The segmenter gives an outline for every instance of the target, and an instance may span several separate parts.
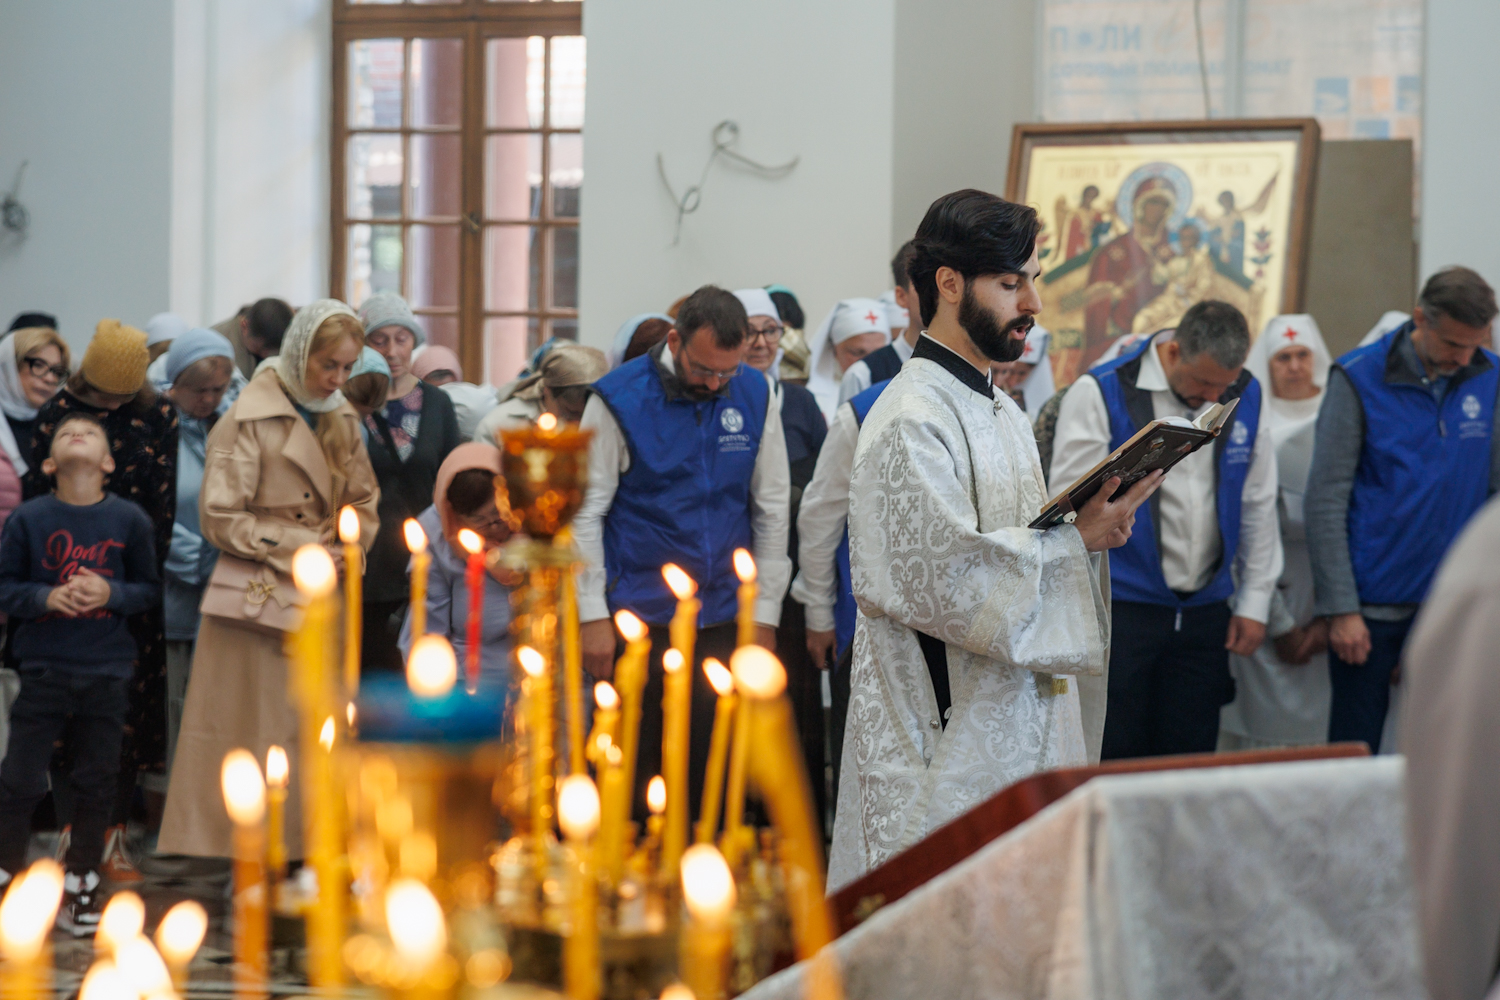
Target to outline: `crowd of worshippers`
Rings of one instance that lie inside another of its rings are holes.
[[[214,589],[285,579],[298,546],[323,543],[343,571],[335,515],[352,506],[364,549],[363,671],[399,673],[412,642],[404,522],[415,518],[431,541],[425,631],[446,635],[463,661],[470,603],[457,531],[470,528],[493,548],[511,537],[495,503],[496,433],[550,415],[592,431],[588,489],[573,532],[584,561],[578,588],[584,668],[608,679],[620,644],[610,616],[627,607],[651,626],[653,649],[641,734],[636,811],[645,814],[644,783],[660,769],[662,657],[674,604],[660,567],[674,560],[699,582],[702,611],[695,657],[728,660],[736,643],[734,550],[747,548],[758,561],[757,640],[782,657],[820,812],[831,823],[845,738],[857,615],[847,526],[861,425],[907,360],[928,356],[910,242],[891,261],[891,290],[838,302],[810,333],[798,298],[782,284],[729,292],[711,284],[621,325],[608,352],[555,339],[540,346],[520,376],[500,387],[468,382],[454,350],[428,341],[422,321],[396,293],[376,293],[356,309],[329,298],[299,308],[265,297],[209,329],[161,313],[137,327],[103,319],[77,361],[51,314],[19,314],[0,345],[0,611],[9,616],[0,686],[0,885],[23,866],[35,810],[51,795],[68,882],[64,924],[86,934],[97,920],[101,885],[141,878],[127,847],[127,820],[143,813],[160,831],[157,853],[226,857],[231,831],[218,797],[219,762],[230,748],[297,744],[281,632],[255,626],[253,611],[202,613]],[[1386,314],[1358,347],[1334,362],[1311,315],[1276,316],[1255,336],[1233,305],[1199,301],[1169,330],[1121,337],[1087,373],[1060,391],[1053,383],[1048,330],[1028,311],[1024,352],[976,377],[995,405],[1034,427],[1038,474],[1055,495],[1154,418],[1195,417],[1213,403],[1239,399],[1232,430],[1181,462],[1109,560],[1112,616],[1103,758],[1352,741],[1390,748],[1402,645],[1448,545],[1500,483],[1493,430],[1500,369],[1490,347],[1496,295],[1476,272],[1454,266],[1428,280],[1411,315]],[[499,568],[484,578],[481,666],[486,683],[510,684],[511,579]],[[918,634],[942,728],[953,703],[938,639]],[[709,753],[709,727],[693,726],[690,759],[694,813]],[[693,718],[712,718],[716,693],[694,668]],[[298,858],[297,794],[285,828]]]

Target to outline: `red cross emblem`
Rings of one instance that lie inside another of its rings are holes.
[[[872,325],[878,324],[878,316],[872,311],[866,314],[864,318]]]
[[[1295,340],[1297,335],[1295,329],[1288,327],[1284,332],[1282,336],[1289,342]]]

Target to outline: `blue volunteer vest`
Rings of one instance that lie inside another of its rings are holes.
[[[1159,539],[1159,511],[1156,497],[1151,498],[1151,517],[1137,517],[1129,542],[1110,553],[1111,586],[1115,600],[1162,605],[1178,608],[1200,606],[1227,600],[1235,590],[1231,574],[1239,540],[1243,488],[1251,463],[1260,417],[1261,386],[1246,370],[1221,399],[1239,398],[1233,425],[1215,441],[1216,507],[1222,546],[1219,568],[1207,585],[1183,599],[1167,586],[1161,567]],[[1117,449],[1154,418],[1150,392],[1135,387],[1144,352],[1154,343],[1154,336],[1137,348],[1090,373],[1099,384],[1109,415],[1111,433],[1110,450]]]
[[[856,617],[856,607],[852,593],[852,578],[848,529],[846,524],[841,542],[836,550],[836,564],[839,586],[834,609],[837,653],[840,658],[853,639]],[[853,410],[857,425],[861,426],[876,401],[890,382],[889,377],[850,398],[849,403]]]
[[[1495,399],[1500,379],[1500,359],[1486,349],[1479,351],[1490,367],[1450,384],[1440,405],[1427,387],[1408,381],[1388,381],[1394,344],[1414,328],[1411,322],[1377,341],[1344,355],[1337,361],[1359,396],[1365,419],[1365,434],[1347,514],[1350,558],[1362,604],[1410,604],[1424,601],[1442,557],[1468,520],[1488,500]]]
[[[667,625],[675,610],[675,600],[662,579],[661,567],[670,561],[679,565],[699,584],[700,626],[721,623],[735,618],[738,581],[731,562],[734,548],[752,548],[750,485],[767,413],[769,386],[761,372],[747,368],[729,381],[727,394],[704,401],[668,399],[654,358],[648,353],[603,376],[593,387],[613,413],[630,450],[630,467],[621,477],[604,525],[608,604],[611,612],[626,607],[650,625]]]

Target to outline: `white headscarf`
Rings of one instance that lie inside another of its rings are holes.
[[[888,323],[891,329],[893,338],[896,330],[906,330],[911,322],[910,312],[897,304],[894,290],[889,290],[881,294],[878,300],[886,307]]]
[[[1273,443],[1277,446],[1315,421],[1323,397],[1321,391],[1326,385],[1332,358],[1314,318],[1306,313],[1276,316],[1268,322],[1248,354],[1244,367],[1261,382],[1262,396],[1268,407],[1269,422]],[[1313,381],[1320,391],[1318,395],[1305,400],[1281,400],[1274,395],[1269,373],[1270,358],[1281,351],[1294,346],[1306,347],[1313,353]]]
[[[618,367],[623,361],[624,355],[640,325],[650,319],[659,319],[669,323],[674,323],[670,317],[662,313],[653,313],[639,314],[628,320],[618,328],[608,358],[611,368]]]
[[[732,292],[744,307],[748,318],[759,316],[768,316],[781,322],[779,313],[769,293],[763,287],[737,290]]]
[[[26,421],[34,419],[39,411],[28,402],[19,378],[19,359],[16,354],[15,334],[11,332],[0,338],[0,408],[6,417]],[[29,467],[22,455],[8,422],[0,418],[0,447],[9,458],[18,476],[24,475]]]
[[[1368,333],[1361,340],[1357,346],[1362,347],[1374,342],[1411,320],[1412,316],[1403,312],[1392,310],[1384,313]]]
[[[827,420],[831,421],[838,402],[839,386],[842,375],[832,348],[851,337],[872,332],[883,334],[888,344],[891,338],[891,327],[885,306],[879,300],[868,298],[850,298],[837,303],[825,318],[809,342],[809,376],[807,387],[814,395]]]
[[[359,316],[346,304],[336,299],[321,299],[308,304],[297,311],[286,331],[274,369],[294,401],[303,408],[314,413],[327,413],[335,410],[344,403],[344,395],[339,389],[322,399],[311,396],[306,389],[305,380],[306,368],[314,335],[323,322],[335,315],[343,314],[349,316],[359,323]]]
[[[1056,393],[1052,366],[1049,351],[1051,333],[1045,328],[1037,324],[1028,332],[1023,353],[1018,360],[1035,366],[1020,387],[1028,417],[1034,421],[1045,403]]]
[[[172,313],[164,312],[155,315],[147,321],[144,328],[147,335],[147,347],[153,346],[159,343],[172,341],[186,333],[190,328],[188,323],[180,317]]]

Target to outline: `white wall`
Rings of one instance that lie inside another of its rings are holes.
[[[795,290],[812,325],[841,297],[878,294],[889,283],[894,0],[763,0],[754,4],[701,3],[696,0],[587,0],[584,16],[589,58],[581,260],[581,340],[606,347],[620,322],[639,312],[661,310],[706,281],[732,289],[781,281]],[[768,164],[800,155],[802,163],[784,180],[766,180],[716,164],[705,185],[701,208],[684,219],[680,245],[671,246],[676,212],[657,175],[656,154],[661,152],[677,191],[696,181],[711,150],[710,130],[724,118],[740,123],[742,153]]]
[[[1493,41],[1500,33],[1500,4],[1490,0],[1440,0],[1426,4],[1420,260],[1421,281],[1441,266],[1461,263],[1477,270],[1493,285],[1500,285],[1500,215],[1496,200],[1496,167],[1500,162],[1500,62],[1494,58]]]
[[[167,303],[170,204],[172,0],[0,0],[0,190],[9,190],[20,162],[28,161],[20,198],[31,214],[30,230],[24,242],[0,233],[0,329],[19,311],[38,309],[58,314],[62,334],[78,349],[86,343],[99,319],[112,316],[139,324]]]

